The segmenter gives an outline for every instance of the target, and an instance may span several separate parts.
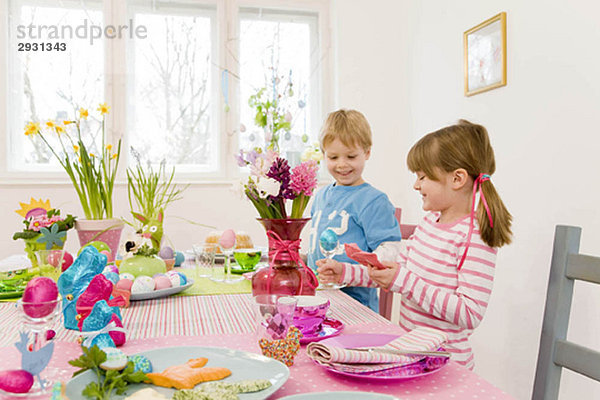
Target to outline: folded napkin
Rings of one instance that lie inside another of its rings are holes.
[[[423,356],[407,356],[365,351],[348,350],[342,347],[327,345],[320,342],[313,342],[308,345],[307,352],[308,356],[322,365],[328,366],[341,371],[358,373],[384,370],[414,363],[426,357]],[[419,327],[385,345],[375,348],[380,349],[411,351],[434,351],[441,347],[447,340],[447,334],[440,330],[424,327]]]
[[[358,262],[362,265],[371,265],[379,269],[386,269],[387,267],[380,262],[378,258],[377,254],[363,251],[359,248],[357,244],[353,243],[345,243],[345,249],[346,255],[350,258]]]

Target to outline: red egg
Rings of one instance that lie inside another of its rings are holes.
[[[73,257],[70,253],[65,251],[65,252],[62,265],[62,272],[63,272],[69,268],[72,265],[73,261]]]
[[[29,281],[27,284],[22,297],[23,307],[25,313],[32,318],[42,318],[52,313],[59,303],[55,301],[58,297],[58,288],[56,284],[51,278],[45,277],[36,277]]]
[[[24,370],[8,370],[4,371],[0,371],[0,389],[6,392],[13,393],[27,393],[33,385],[34,381],[32,374]]]

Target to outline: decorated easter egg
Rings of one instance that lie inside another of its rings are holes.
[[[186,284],[187,280],[186,276],[182,274],[175,271],[168,271],[166,275],[167,275],[171,282],[173,288],[174,287],[178,287]]]
[[[105,272],[103,272],[103,274],[107,279],[113,283],[113,285],[117,283],[120,279],[119,274],[115,272],[109,271]]]
[[[338,240],[339,242],[338,235],[331,229],[325,229],[320,236],[319,242],[324,251],[331,251],[335,249],[338,245]]]
[[[179,266],[185,261],[185,257],[183,253],[178,251],[175,254],[175,266]]]
[[[222,235],[220,237],[218,242],[222,249],[232,249],[235,245],[236,241],[236,237],[235,232],[231,229],[229,229],[224,231]]]
[[[119,269],[114,265],[113,264],[109,264],[104,268],[102,273],[109,272],[113,272],[118,274],[119,273]]]
[[[120,273],[120,275],[119,275],[121,280],[124,279],[128,279],[133,281],[135,278],[135,276],[133,274],[129,273]]]
[[[165,246],[159,251],[158,256],[163,259],[170,259],[174,258],[175,253],[173,249],[171,247],[167,246]]]
[[[119,271],[122,273],[129,273],[136,277],[143,275],[152,276],[158,273],[166,273],[166,264],[161,258],[154,256],[150,256],[135,255],[122,261],[119,267]]]
[[[113,261],[112,254],[109,250],[101,250],[100,253],[105,255],[106,256],[108,261]]]
[[[126,278],[122,278],[116,283],[115,287],[122,290],[131,291],[132,286],[134,281],[133,279]]]
[[[131,287],[131,294],[137,294],[146,293],[154,291],[155,287],[155,282],[151,277],[142,275],[137,277],[134,281]]]
[[[48,329],[46,332],[46,340],[50,340],[54,338],[56,334],[56,332],[52,329]]]
[[[35,277],[27,283],[22,298],[24,313],[33,318],[40,318],[49,315],[57,307],[58,303],[54,302],[58,296],[58,288],[56,283],[51,278],[45,277]]]
[[[170,278],[165,275],[158,275],[153,278],[153,279],[155,283],[155,290],[160,290],[172,287],[172,284]]]
[[[107,355],[106,361],[99,365],[101,369],[108,370],[120,370],[124,368],[127,364],[128,360],[126,355],[120,350],[116,348],[112,347],[106,347],[101,350]]]
[[[142,355],[134,355],[127,358],[133,363],[134,367],[134,372],[141,371],[144,373],[151,373],[153,370],[152,364],[148,358]]]
[[[73,256],[70,253],[65,251],[65,253],[63,258],[62,269],[61,267],[62,271],[63,272],[69,268],[72,264],[74,259],[73,260]]]
[[[27,393],[30,389],[34,382],[34,378],[32,374],[24,370],[7,370],[5,371],[0,371],[0,389],[6,392],[11,393]]]
[[[89,242],[78,251],[77,255],[79,256],[84,247],[91,246],[95,248],[101,253],[102,251],[106,251],[110,252],[110,247],[105,243],[101,241],[93,241]]]

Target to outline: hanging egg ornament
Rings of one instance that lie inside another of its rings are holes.
[[[303,100],[298,100],[298,107],[300,108],[304,108],[306,106],[306,102]]]
[[[290,111],[287,111],[285,115],[285,121],[287,122],[291,122],[293,118],[293,117]]]
[[[303,143],[307,143],[309,139],[309,137],[306,133],[302,135],[301,139]]]
[[[254,133],[251,133],[249,137],[250,141],[253,142],[255,141],[256,137]]]
[[[242,133],[246,131],[246,127],[243,123],[241,124],[240,125],[240,132],[242,132]]]
[[[286,131],[284,135],[284,139],[287,141],[289,141],[291,138],[291,133],[288,131]]]

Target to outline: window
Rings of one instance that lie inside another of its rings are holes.
[[[239,138],[240,148],[247,150],[256,146],[265,147],[265,136],[278,135],[280,152],[285,153],[290,163],[295,164],[300,161],[300,156],[306,145],[317,140],[318,127],[315,128],[319,106],[318,98],[315,94],[319,76],[312,75],[318,71],[318,43],[317,36],[318,17],[317,13],[284,12],[248,8],[240,10],[240,69],[241,121],[243,128]],[[290,129],[282,129],[278,132],[273,132],[272,121],[267,121],[267,127],[262,127],[256,124],[255,119],[256,111],[249,104],[248,100],[260,90],[263,101],[270,101],[291,124]]]
[[[107,102],[111,107],[105,141],[111,143],[123,138],[122,160],[124,165],[136,162],[129,149],[143,160],[158,163],[163,160],[177,166],[178,177],[187,180],[234,178],[239,173],[232,155],[239,150],[263,145],[269,132],[254,121],[255,111],[248,104],[248,99],[263,87],[267,96],[274,96],[290,121],[290,128],[280,132],[280,149],[293,162],[298,159],[305,146],[315,141],[328,99],[323,77],[328,71],[328,39],[324,37],[327,6],[326,0],[312,2],[272,0],[267,8],[262,7],[263,0],[125,0],[9,0],[0,4],[0,17],[10,22],[0,34],[0,49],[7,54],[8,66],[5,82],[0,65],[0,87],[6,86],[6,113],[6,124],[0,125],[6,157],[0,157],[0,176],[9,177],[24,173],[37,177],[54,172],[57,176],[63,176],[60,167],[38,137],[22,135],[27,121],[62,121],[76,116],[79,107],[90,108],[90,117],[99,103]],[[90,118],[81,130],[87,142],[101,143],[99,121]],[[66,44],[64,50],[32,51],[34,43]],[[27,43],[30,51],[18,51]],[[136,34],[143,27],[143,35]]]
[[[26,137],[23,133],[25,121],[37,121],[43,124],[50,120],[59,122],[72,118],[79,106],[98,105],[103,99],[104,78],[103,63],[104,56],[102,39],[88,40],[78,39],[76,35],[83,36],[84,26],[103,24],[102,2],[96,1],[65,1],[60,3],[34,0],[10,0],[11,28],[9,32],[10,47],[9,68],[9,129],[11,133],[8,144],[9,156],[13,169],[31,171],[53,168],[59,170],[58,163],[38,136]],[[99,122],[90,118],[82,127],[82,134],[87,143],[93,141],[100,147]],[[42,51],[40,47],[48,43],[48,36],[65,38],[59,42],[66,43],[64,51],[54,48],[50,51]],[[48,139],[56,148],[60,147],[56,135],[49,135]],[[26,45],[37,46],[36,50],[24,51]]]

